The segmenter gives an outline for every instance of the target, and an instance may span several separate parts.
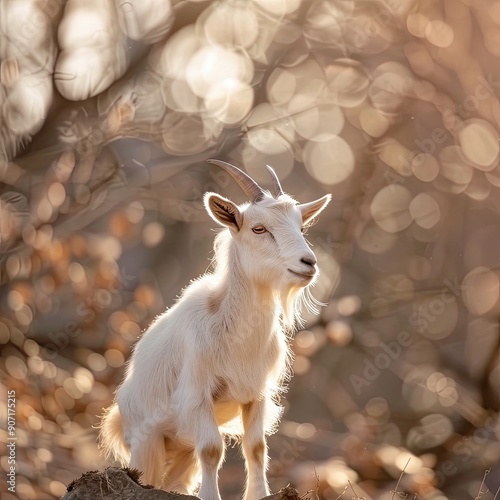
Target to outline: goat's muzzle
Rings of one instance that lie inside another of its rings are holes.
[[[295,271],[291,269],[286,269],[293,275],[298,278],[302,280],[304,282],[304,286],[313,280],[313,279],[316,275],[317,272],[316,269],[307,272],[303,272]]]

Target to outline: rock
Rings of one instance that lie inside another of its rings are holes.
[[[136,469],[109,467],[102,472],[90,471],[85,473],[79,478],[73,481],[68,485],[66,493],[60,500],[185,500],[190,499],[199,500],[197,496],[188,495],[156,489],[149,485],[143,485],[140,480],[141,472]],[[275,493],[261,500],[308,500],[300,497],[294,488],[288,486]]]

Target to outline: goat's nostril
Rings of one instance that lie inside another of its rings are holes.
[[[303,257],[301,260],[302,263],[308,265],[312,267],[314,267],[317,261],[316,260],[314,257]]]

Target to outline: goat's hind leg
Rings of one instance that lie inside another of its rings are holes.
[[[144,484],[151,485],[157,488],[161,488],[162,479],[165,463],[165,453],[163,436],[159,436],[153,433],[141,437],[138,433],[135,438],[131,440],[131,457],[129,465],[130,468],[136,468],[143,473],[141,480]]]
[[[167,471],[165,475],[162,488],[167,491],[173,491],[185,494],[193,494],[195,488],[199,481],[200,471],[199,465],[194,448],[183,448],[181,449],[167,452],[168,462]]]

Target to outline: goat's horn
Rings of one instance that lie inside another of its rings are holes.
[[[279,180],[273,168],[268,165],[266,165],[267,168],[272,178],[273,183],[274,197],[277,198],[282,195],[284,194]]]
[[[253,179],[240,169],[226,162],[215,159],[209,159],[205,162],[219,166],[232,176],[242,189],[245,192],[252,202],[258,202],[263,198],[264,194],[263,190]]]

